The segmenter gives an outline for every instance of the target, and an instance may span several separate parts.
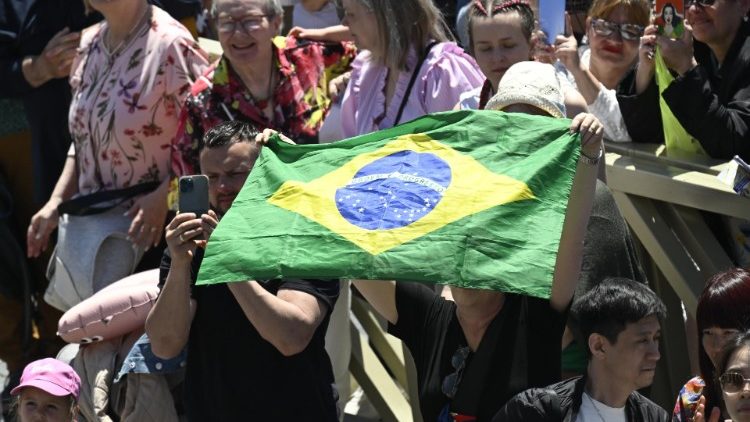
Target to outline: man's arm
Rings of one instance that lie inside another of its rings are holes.
[[[187,268],[183,266],[173,266],[170,270],[165,283],[154,306],[147,317],[145,328],[151,342],[152,350],[155,355],[163,359],[173,358],[179,354],[188,342],[190,329],[196,309],[196,302],[190,296],[190,269],[188,264]]]
[[[156,356],[166,359],[177,356],[188,342],[190,329],[196,308],[196,302],[191,297],[191,269],[192,261],[200,240],[192,240],[204,232],[205,222],[191,213],[183,213],[176,216],[166,228],[166,233],[165,237],[169,248],[169,256],[165,255],[162,261],[162,271],[168,271],[165,282],[154,306],[149,313],[145,326],[146,332],[151,340],[152,350]]]
[[[276,295],[267,291],[256,281],[227,283],[229,288],[249,321],[264,339],[271,343],[285,356],[291,356],[302,352],[309,344],[316,330],[325,317],[329,306],[321,299],[302,291],[281,288]]]

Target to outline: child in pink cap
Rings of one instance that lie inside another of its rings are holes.
[[[41,421],[50,422],[73,422],[77,421],[78,408],[77,404],[81,382],[79,377],[70,366],[56,359],[48,358],[32,362],[25,367],[19,385],[11,391],[11,395],[16,396],[13,408],[19,422]]]

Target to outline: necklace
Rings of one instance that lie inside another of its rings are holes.
[[[272,57],[268,83],[266,89],[266,94],[265,98],[257,98],[250,89],[248,84],[241,75],[237,72],[246,90],[246,98],[252,99],[253,102],[258,109],[264,114],[268,106],[273,104],[273,95],[276,70],[275,72],[275,64]],[[270,120],[273,120],[273,111],[272,116]]]
[[[586,396],[589,400],[595,411],[599,417],[602,422],[606,422],[605,418],[603,416],[597,406],[592,397],[587,394],[585,394]]]
[[[149,14],[150,6],[146,5],[143,12],[134,25],[130,28],[125,36],[114,48],[110,48],[112,43],[112,42],[107,39],[111,39],[111,32],[108,26],[107,31],[102,40],[103,49],[112,60],[134,39],[137,34],[138,30],[146,19],[145,19]]]

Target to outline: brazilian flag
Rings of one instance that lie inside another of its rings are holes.
[[[437,283],[549,297],[553,271],[565,213],[579,154],[579,134],[569,134],[570,120],[495,111],[457,111],[426,116],[390,129],[324,145],[289,145],[275,137],[265,146],[239,195],[210,238],[197,285],[270,278],[340,278],[391,279]]]

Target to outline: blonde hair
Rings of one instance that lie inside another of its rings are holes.
[[[628,18],[635,24],[643,26],[648,26],[650,19],[650,5],[648,0],[594,0],[588,12],[588,18],[608,18],[611,13],[619,6],[626,6]]]
[[[380,35],[379,46],[382,53],[377,59],[381,60],[387,66],[395,66],[401,70],[407,70],[407,58],[411,49],[414,48],[419,55],[430,40],[442,42],[452,39],[446,30],[447,27],[441,13],[431,0],[357,0],[375,14]]]

